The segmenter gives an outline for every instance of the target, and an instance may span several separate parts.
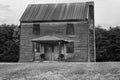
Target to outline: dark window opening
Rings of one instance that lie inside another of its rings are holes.
[[[67,53],[74,53],[74,42],[71,42],[67,44]]]
[[[33,24],[33,34],[38,35],[40,34],[40,24]]]
[[[34,43],[34,51],[36,52],[40,52],[40,44],[38,43]]]
[[[67,24],[66,29],[66,34],[69,35],[74,35],[74,25],[72,24]]]
[[[36,45],[37,52],[40,52],[40,44],[38,42]]]
[[[94,9],[93,5],[89,5],[89,16],[93,21],[94,19]]]

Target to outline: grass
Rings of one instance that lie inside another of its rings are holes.
[[[120,63],[114,62],[97,63],[89,63],[67,62],[68,63],[62,62],[55,62],[51,63],[10,63],[0,64],[0,80],[120,80]]]

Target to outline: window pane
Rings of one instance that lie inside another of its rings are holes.
[[[74,53],[74,42],[71,42],[67,44],[67,53]]]
[[[66,29],[66,34],[70,35],[74,35],[74,25],[72,24],[67,24]]]
[[[40,34],[40,25],[38,24],[33,24],[33,34],[38,35]]]

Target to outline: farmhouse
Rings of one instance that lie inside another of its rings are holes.
[[[95,48],[95,38],[94,19],[94,2],[82,2],[78,3],[71,3],[43,4],[31,4],[27,7],[20,20],[20,31],[21,29],[20,36],[20,62],[39,61],[59,61],[82,62],[91,62],[95,61],[96,57]]]

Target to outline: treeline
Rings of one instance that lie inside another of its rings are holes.
[[[108,29],[101,28],[100,26],[99,26],[95,28],[96,34],[96,59],[98,60],[95,60],[99,62],[108,61],[120,61],[120,28],[119,26],[115,27],[111,27]],[[17,25],[11,25],[3,24],[1,25],[0,26],[0,62],[18,62],[19,60],[19,51],[20,39],[20,35],[19,26]]]
[[[19,40],[20,42],[19,37],[20,37],[19,34],[18,26],[16,25],[11,25],[3,24],[1,25],[0,26],[0,62],[18,62],[19,58]]]
[[[109,29],[106,29],[108,30],[102,28],[99,26],[100,27],[96,27],[95,31],[96,29],[96,55],[97,61],[120,61],[120,27],[119,26],[113,27],[115,28],[109,27]]]

